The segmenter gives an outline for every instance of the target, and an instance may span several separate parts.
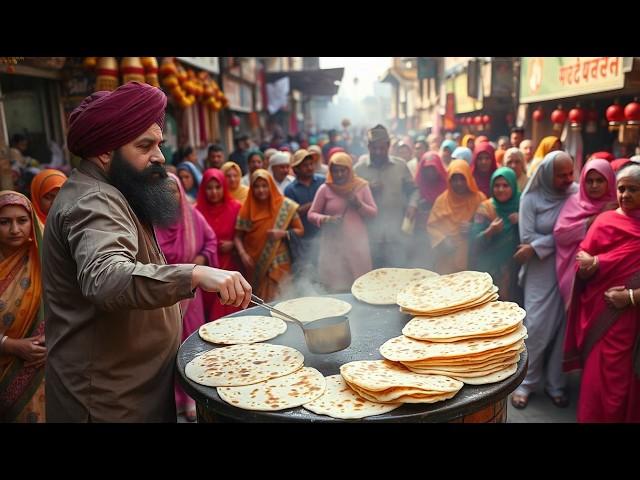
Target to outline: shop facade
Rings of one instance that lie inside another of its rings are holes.
[[[595,151],[609,151],[617,158],[635,155],[639,140],[638,115],[633,107],[627,108],[640,94],[640,63],[635,57],[522,57],[520,72],[520,105],[517,117],[525,127],[527,137],[538,143],[544,136],[552,135],[559,136],[570,152],[580,163]]]
[[[62,101],[62,69],[65,63],[66,57],[25,57],[18,60],[16,64],[0,64],[0,146],[8,146],[12,137],[17,134],[25,136],[28,141],[28,154],[42,164],[59,163],[65,160],[60,157],[65,138],[65,122]]]

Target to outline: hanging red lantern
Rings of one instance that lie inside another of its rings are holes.
[[[566,121],[567,115],[561,105],[559,105],[558,108],[551,113],[551,119],[554,124],[562,124]]]
[[[231,115],[230,122],[231,126],[235,128],[240,126],[241,122],[239,117],[236,115]]]
[[[538,107],[533,111],[532,115],[532,119],[537,122],[539,122],[543,121],[544,117],[544,111],[542,107]]]
[[[478,126],[482,125],[483,121],[482,116],[480,115],[478,115],[473,118],[473,123],[477,126]]]
[[[624,109],[624,115],[627,122],[627,125],[631,126],[640,125],[640,104],[637,97],[635,97],[633,102],[629,103]]]
[[[574,108],[570,110],[568,115],[569,121],[573,124],[582,124],[585,116],[584,110],[578,106],[578,107]]]
[[[482,118],[482,123],[485,125],[489,124],[491,121],[491,117],[489,115],[485,114]]]
[[[585,115],[585,114],[583,109],[578,105],[576,107],[570,110],[568,116],[571,128],[581,130]]]
[[[609,123],[609,130],[611,131],[619,129],[620,125],[625,121],[625,117],[623,108],[616,101],[614,104],[608,107],[605,113],[607,119]]]
[[[467,116],[463,117],[463,124],[468,126],[469,125],[471,124],[471,118]]]

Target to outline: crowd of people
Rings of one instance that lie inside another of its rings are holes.
[[[526,377],[510,398],[514,408],[526,408],[530,397],[541,387],[557,407],[567,406],[566,371],[583,368],[578,410],[579,422],[640,422],[640,329],[637,306],[640,301],[640,157],[616,159],[602,151],[592,155],[574,180],[574,161],[556,136],[544,137],[536,147],[518,127],[495,143],[485,136],[393,136],[381,124],[366,130],[366,154],[333,131],[325,139],[308,137],[283,143],[278,137],[257,147],[246,135],[238,137],[235,150],[226,158],[223,148],[212,144],[202,160],[188,145],[167,162],[160,150],[165,99],[142,84],[130,83],[108,94],[92,95],[71,115],[68,145],[84,161],[69,177],[55,168],[42,170],[31,180],[29,196],[13,191],[0,192],[0,268],[4,273],[0,296],[0,418],[4,421],[170,421],[176,407],[195,421],[195,403],[173,380],[174,357],[179,344],[203,324],[247,307],[251,291],[266,301],[315,293],[348,292],[354,280],[371,269],[383,267],[417,267],[445,274],[466,270],[489,271],[499,289],[500,299],[520,303],[527,311],[529,365]]]

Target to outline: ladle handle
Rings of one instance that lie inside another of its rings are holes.
[[[266,303],[260,298],[253,294],[251,296],[251,302],[259,306],[261,306],[269,310],[298,324],[302,328],[304,329],[304,325],[297,319],[287,314],[276,309],[270,305]]]

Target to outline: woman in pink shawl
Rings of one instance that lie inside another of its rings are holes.
[[[588,161],[582,171],[579,191],[571,196],[564,204],[554,228],[554,235],[556,243],[556,272],[559,286],[565,305],[565,310],[568,310],[571,300],[575,276],[575,261],[579,246],[597,215],[603,211],[617,208],[615,174],[610,163],[602,158]]]
[[[232,198],[224,172],[218,169],[212,168],[204,172],[197,196],[196,208],[204,217],[209,226],[213,229],[217,238],[217,248],[219,263],[219,268],[239,272],[241,263],[237,254],[233,240],[235,232],[236,219],[242,203]],[[204,292],[204,307],[209,320],[214,320],[240,310],[240,308],[232,305],[222,305],[216,293]]]
[[[478,142],[475,146],[471,166],[471,170],[474,178],[480,191],[484,193],[487,198],[491,198],[492,194],[490,187],[491,177],[493,173],[497,168],[495,153],[495,149],[487,142]]]
[[[318,274],[321,282],[332,292],[348,292],[355,279],[372,269],[372,265],[366,221],[376,216],[378,211],[367,181],[355,175],[351,157],[346,153],[340,152],[332,155],[329,164],[329,173],[326,181],[318,190],[308,213],[308,221],[321,229]]]
[[[167,228],[156,228],[156,238],[168,264],[176,264],[192,263],[218,268],[217,243],[215,234],[202,215],[189,202],[181,182],[176,175],[169,173],[175,187],[175,196],[180,203],[181,213],[180,220],[172,226]],[[182,342],[204,323],[203,294],[198,288],[194,297],[180,302],[183,321]],[[185,410],[188,421],[195,421],[195,401],[188,396],[176,382],[175,389],[176,404],[178,411]]]
[[[410,255],[415,261],[417,267],[432,268],[433,258],[430,241],[427,236],[427,221],[434,203],[438,196],[447,189],[447,173],[442,160],[436,152],[426,152],[422,156],[417,168],[414,180],[418,188],[411,196],[407,210],[406,216],[409,220],[414,222]]]

